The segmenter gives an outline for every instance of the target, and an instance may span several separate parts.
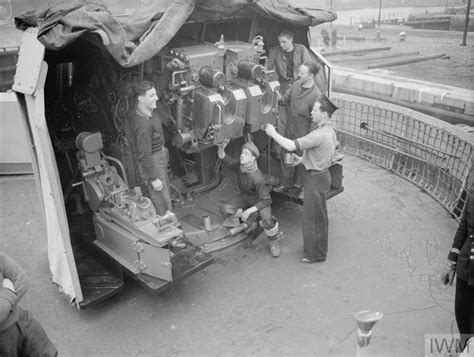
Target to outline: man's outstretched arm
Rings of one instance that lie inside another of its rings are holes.
[[[276,131],[275,127],[271,124],[267,124],[264,128],[265,131],[267,135],[271,137],[282,147],[286,150],[290,152],[296,151],[296,145],[294,141],[290,139],[284,137]]]

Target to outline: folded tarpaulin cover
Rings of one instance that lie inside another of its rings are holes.
[[[105,5],[76,0],[74,1],[62,2],[43,10],[33,10],[25,11],[15,18],[15,25],[21,29],[32,26],[38,26],[38,40],[48,49],[59,50],[67,46],[82,36],[92,33],[99,34],[105,47],[122,67],[132,67],[152,58],[171,40],[186,21],[190,20],[212,20],[236,17],[260,16],[288,26],[301,27],[314,26],[323,23],[333,21],[337,18],[335,12],[323,10],[312,10],[311,13],[303,9],[292,6],[285,0],[158,0],[150,1],[148,6],[140,8],[125,18],[115,18]]]

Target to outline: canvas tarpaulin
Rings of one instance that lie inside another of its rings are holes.
[[[153,57],[171,40],[186,21],[190,20],[215,20],[233,17],[260,16],[288,26],[299,27],[306,27],[336,20],[336,15],[333,11],[315,10],[310,13],[303,9],[291,6],[286,0],[156,0],[150,2],[149,6],[140,8],[125,19],[115,18],[105,5],[77,1],[61,2],[44,10],[38,10],[26,11],[15,18],[16,26],[21,29],[30,26],[38,26],[38,40],[47,48],[53,50],[61,50],[82,36],[94,33],[100,35],[105,47],[120,65],[127,67],[135,66]]]
[[[303,26],[315,26],[327,22],[334,21],[337,17],[333,11],[319,10],[314,10],[310,12],[300,7],[293,6],[286,0],[257,0],[253,1],[243,0],[196,0],[196,8],[192,18],[215,19],[224,18],[234,16],[256,15],[290,26],[298,27]]]

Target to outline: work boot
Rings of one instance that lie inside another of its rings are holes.
[[[172,239],[169,243],[171,247],[178,249],[182,249],[186,248],[186,243],[179,238],[174,238],[176,239]]]
[[[270,253],[272,257],[276,258],[280,256],[280,249],[279,244],[277,240],[269,240],[268,242],[268,246]]]
[[[301,190],[298,195],[298,199],[303,200],[304,200],[304,192],[305,191]]]
[[[280,185],[276,186],[274,186],[272,190],[273,190],[273,192],[281,193],[286,191],[290,188],[288,186]]]

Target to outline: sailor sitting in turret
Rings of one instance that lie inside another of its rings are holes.
[[[271,214],[271,197],[269,188],[267,186],[267,180],[264,175],[258,167],[257,160],[259,153],[257,146],[253,142],[248,142],[243,145],[239,159],[226,155],[225,150],[229,140],[225,140],[218,148],[218,156],[226,166],[237,173],[238,183],[243,194],[231,202],[223,205],[220,212],[228,216],[235,215],[239,209],[243,209],[239,219],[245,222],[251,221],[260,215],[260,223],[267,237],[269,250],[272,257],[280,257],[280,248],[277,240],[278,226],[278,221]]]

